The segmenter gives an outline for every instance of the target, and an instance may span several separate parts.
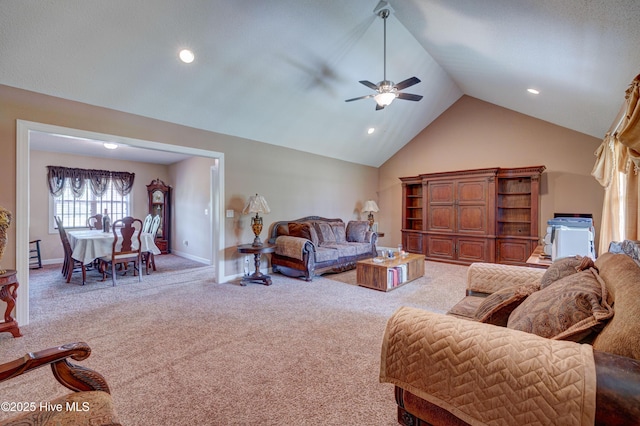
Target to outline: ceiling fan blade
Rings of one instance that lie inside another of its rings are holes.
[[[346,100],[345,101],[345,102],[349,102],[362,99],[370,98],[376,96],[372,94],[373,95],[367,95],[359,97],[353,98]]]
[[[395,86],[397,90],[401,90],[409,87],[421,82],[422,81],[415,76],[400,82],[397,84]]]
[[[384,106],[382,106],[376,103],[376,111],[384,109]]]
[[[422,99],[424,97],[421,95],[412,94],[404,93],[398,93],[398,94],[397,98],[407,100],[414,101],[418,101]]]
[[[363,81],[358,81],[362,84],[374,90],[377,90],[378,88],[378,86],[370,81],[362,80]]]

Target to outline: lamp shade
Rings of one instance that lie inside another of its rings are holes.
[[[374,97],[375,100],[379,106],[386,106],[390,105],[397,96],[397,93],[389,92],[384,92],[376,95]]]
[[[380,210],[379,209],[375,201],[373,200],[367,200],[364,205],[362,212],[377,212]]]
[[[257,213],[266,214],[270,213],[270,209],[264,197],[257,194],[255,196],[251,196],[247,202],[243,210],[243,214],[253,213]]]

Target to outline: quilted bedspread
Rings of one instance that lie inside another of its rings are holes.
[[[395,312],[387,324],[382,347],[380,381],[395,384],[426,400],[443,408],[472,425],[593,425],[595,417],[596,376],[592,347],[571,342],[552,340],[518,331],[412,308],[404,307]]]

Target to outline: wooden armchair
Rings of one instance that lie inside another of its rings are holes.
[[[50,365],[54,376],[60,383],[75,392],[49,402],[22,402],[21,413],[17,417],[1,420],[2,425],[57,425],[78,424],[112,426],[120,426],[116,417],[109,388],[103,376],[96,372],[87,368],[70,363],[68,358],[78,361],[88,358],[91,352],[89,346],[83,342],[77,342],[43,350],[38,352],[29,353],[22,357],[10,362],[0,364],[0,382],[6,381],[43,366]],[[23,404],[30,404],[27,410]]]

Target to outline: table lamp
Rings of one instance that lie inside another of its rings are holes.
[[[364,205],[362,212],[369,212],[368,216],[369,226],[369,231],[373,231],[374,218],[373,213],[374,212],[378,212],[379,210],[377,205],[375,201],[373,200],[367,200]]]
[[[266,214],[270,213],[270,209],[264,197],[257,194],[255,196],[251,196],[248,201],[243,210],[243,214],[255,213],[255,216],[251,220],[252,229],[255,235],[254,241],[252,245],[254,247],[261,247],[263,244],[259,237],[263,226],[263,219],[258,215],[262,214]]]

